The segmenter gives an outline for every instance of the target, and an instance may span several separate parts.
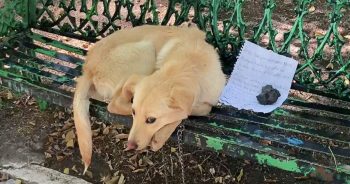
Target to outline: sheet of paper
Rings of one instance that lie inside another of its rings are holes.
[[[229,80],[222,93],[219,101],[226,105],[230,105],[239,109],[254,110],[252,111],[259,112],[268,113],[280,106],[287,98],[298,62],[293,59],[275,53],[259,46],[246,40],[239,56]],[[280,92],[281,95],[275,103],[271,105],[260,105],[256,98],[261,92],[261,88],[266,85],[271,85]]]

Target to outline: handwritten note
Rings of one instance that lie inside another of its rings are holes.
[[[259,112],[268,113],[280,106],[287,98],[298,62],[293,59],[272,52],[246,40],[227,84],[222,93],[219,101],[226,105],[231,105],[239,109],[254,110],[252,111]],[[275,103],[271,105],[261,105],[257,100],[256,96],[260,94],[263,86],[271,85],[280,92],[281,95]]]

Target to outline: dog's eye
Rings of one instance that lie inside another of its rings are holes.
[[[148,124],[151,124],[155,122],[156,120],[156,118],[152,117],[148,117],[146,120],[147,125]]]
[[[135,111],[136,110],[132,109],[132,115],[136,116],[135,115]]]
[[[132,104],[133,102],[133,96],[130,101]]]

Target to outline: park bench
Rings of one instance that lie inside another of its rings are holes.
[[[299,63],[293,82],[289,98],[285,101],[283,106],[268,114],[256,113],[220,105],[214,108],[208,117],[191,117],[184,122],[183,141],[188,144],[223,153],[231,156],[250,159],[262,164],[288,171],[314,177],[334,183],[350,183],[350,62],[349,39],[350,30],[346,23],[350,17],[350,2],[346,0],[330,0],[326,1],[304,0],[287,1],[277,0],[251,1],[245,0],[168,0],[164,6],[159,6],[155,0],[132,1],[128,0],[5,0],[0,3],[0,84],[5,87],[35,97],[43,108],[49,103],[70,108],[76,79],[81,73],[81,68],[88,45],[118,29],[146,24],[177,25],[191,21],[207,33],[207,41],[216,47],[222,59],[224,72],[229,75],[233,67],[244,40],[249,40],[283,55],[296,58]],[[122,123],[130,128],[132,120],[129,116],[112,115],[107,112],[105,103],[92,100],[91,113],[104,120]],[[324,14],[325,21],[317,25],[327,26],[322,33],[313,28],[308,28],[309,23],[321,21],[320,14]],[[279,19],[277,15],[284,11],[289,11],[292,15],[292,19]],[[291,25],[282,31],[275,26],[288,21]],[[263,6],[256,9],[256,2],[262,2]],[[255,24],[252,17],[260,19]],[[69,42],[76,39],[85,42]]]

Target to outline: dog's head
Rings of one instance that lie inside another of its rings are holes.
[[[134,95],[132,107],[133,123],[128,140],[128,149],[134,149],[141,150],[145,148],[150,144],[152,139],[156,132],[166,125],[185,119],[186,119],[191,112],[194,99],[194,95],[191,90],[186,87],[189,85],[185,85],[181,82],[175,82],[175,80],[169,79],[162,79],[158,77],[157,72],[152,75],[146,77],[136,85],[129,87],[130,91],[134,91]]]
[[[133,75],[128,78],[128,79],[120,89],[115,92],[107,108],[110,113],[113,113],[123,115],[131,115],[132,113],[132,108],[131,108],[133,100],[134,91],[134,87],[141,79],[145,77],[146,76],[140,75]]]

